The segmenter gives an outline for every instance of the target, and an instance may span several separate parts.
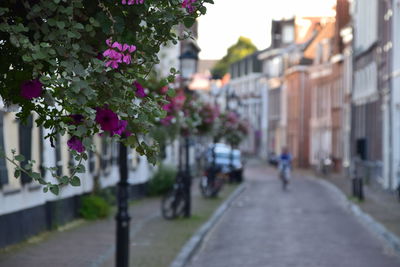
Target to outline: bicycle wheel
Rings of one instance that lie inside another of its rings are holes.
[[[212,190],[212,185],[211,185],[208,177],[206,176],[204,176],[200,178],[199,184],[200,190],[203,196],[204,197],[209,198],[207,197],[211,197],[213,189]]]
[[[218,195],[222,188],[224,183],[224,178],[222,178],[218,176],[217,175],[215,182],[214,180],[214,184],[211,190],[212,190],[211,193],[211,197],[215,198],[219,196]]]
[[[177,190],[172,190],[166,194],[163,198],[161,204],[161,212],[164,219],[170,220],[174,219],[179,216],[183,215],[185,205],[184,200],[181,193]]]

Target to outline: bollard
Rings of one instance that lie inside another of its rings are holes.
[[[352,179],[352,193],[353,197],[358,197],[357,183],[357,179],[358,178],[354,177]]]
[[[363,181],[363,179],[362,178],[358,178],[358,192],[359,190],[358,194],[359,193],[358,197],[360,201],[363,201],[364,199]]]

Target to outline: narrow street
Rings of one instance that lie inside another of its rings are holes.
[[[384,243],[363,226],[354,216],[347,211],[337,194],[315,179],[307,178],[295,173],[287,193],[282,191],[280,182],[276,177],[276,171],[270,168],[257,166],[248,168],[246,172],[247,188],[226,213],[206,238],[202,246],[193,257],[189,267],[234,267],[238,266],[255,267],[265,266],[278,267],[302,266],[307,267],[317,266],[326,267],[391,267],[400,266],[400,261]]]

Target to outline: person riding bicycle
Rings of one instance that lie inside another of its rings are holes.
[[[280,177],[281,179],[285,179],[284,183],[288,183],[288,181],[290,178],[290,174],[292,167],[292,157],[287,148],[285,147],[284,147],[280,156],[279,157],[279,161],[278,165]]]

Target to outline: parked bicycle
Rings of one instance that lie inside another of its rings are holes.
[[[204,156],[206,164],[206,171],[205,169],[204,174],[200,179],[200,191],[204,197],[216,197],[223,187],[223,185],[226,181],[237,182],[241,182],[243,178],[242,177],[243,167],[241,159],[241,154],[239,150],[233,149],[227,145],[222,143],[215,143],[209,146]]]
[[[214,166],[216,167],[211,167],[206,170],[204,174],[200,179],[200,190],[203,196],[208,198],[213,197],[217,197],[222,188],[225,181],[229,179],[229,174],[227,173],[222,172],[222,170],[221,166]]]
[[[185,189],[184,178],[184,173],[178,173],[175,184],[174,184],[172,189],[162,198],[161,207],[161,212],[164,219],[171,220],[184,215],[184,211],[187,204],[186,201],[187,201]]]

